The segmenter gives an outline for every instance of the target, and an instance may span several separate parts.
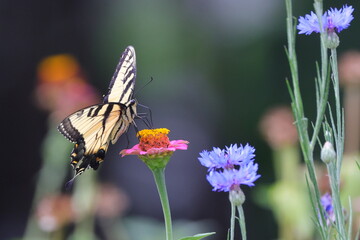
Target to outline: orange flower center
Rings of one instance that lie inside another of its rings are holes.
[[[171,131],[165,128],[160,128],[158,129],[146,129],[139,131],[137,135],[140,139],[140,141],[139,146],[142,151],[148,151],[149,149],[156,148],[164,148],[168,147],[170,143],[169,139],[167,135],[167,134]]]

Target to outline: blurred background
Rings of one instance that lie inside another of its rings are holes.
[[[154,127],[165,127],[171,130],[170,139],[182,139],[190,141],[189,150],[175,152],[166,172],[168,190],[173,217],[179,234],[190,235],[207,231],[216,231],[217,235],[210,239],[224,239],[229,225],[230,207],[227,194],[213,192],[206,180],[206,170],[197,160],[200,151],[235,143],[250,144],[256,147],[256,159],[261,177],[253,188],[243,187],[247,198],[244,206],[249,239],[275,239],[286,235],[279,230],[283,223],[278,220],[281,213],[270,206],[277,203],[271,199],[271,186],[281,178],[276,172],[276,159],[289,158],[280,150],[285,146],[300,167],[301,161],[288,109],[290,100],[284,80],[290,75],[284,48],[286,43],[285,20],[285,2],[280,0],[225,1],[203,0],[164,1],[109,1],[82,0],[72,1],[15,1],[1,0],[0,5],[0,39],[1,73],[2,169],[0,175],[1,196],[0,201],[0,239],[62,239],[66,238],[79,239],[87,232],[92,236],[82,239],[152,239],[148,235],[156,236],[163,226],[161,207],[151,173],[136,157],[119,157],[119,151],[137,143],[134,129],[130,128],[128,138],[124,136],[110,148],[98,171],[89,170],[76,180],[74,189],[67,191],[64,186],[73,175],[69,157],[72,145],[55,130],[63,118],[82,107],[101,102],[122,52],[128,44],[134,46],[137,54],[137,68],[136,97],[140,103],[152,109]],[[301,84],[305,108],[308,116],[313,118],[315,111],[314,92],[315,61],[319,59],[318,35],[297,36],[297,45]],[[360,50],[359,2],[352,0],[346,3],[355,7],[354,18],[350,28],[340,33],[339,55],[350,50]],[[295,1],[294,16],[306,15],[312,9],[312,1]],[[267,132],[273,122],[268,123],[263,118],[274,113],[273,108],[280,110],[280,121],[275,120],[275,133]],[[342,7],[343,2],[327,1],[324,8]],[[81,217],[73,213],[90,202],[90,206]],[[276,132],[291,133],[274,143]],[[78,196],[75,207],[71,195]],[[299,178],[305,176],[299,166]],[[358,151],[359,142],[355,143],[354,152]],[[302,239],[310,239],[310,233]],[[142,229],[146,234],[140,238]],[[155,80],[147,85],[151,77]],[[304,205],[300,202],[294,208]],[[311,222],[310,216],[304,222]]]

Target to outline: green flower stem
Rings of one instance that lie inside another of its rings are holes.
[[[328,50],[326,42],[328,36],[326,31],[321,33],[320,50],[321,48],[321,65],[316,78],[316,87],[317,99],[316,103],[317,109],[317,113],[313,132],[310,141],[309,138],[308,128],[302,105],[302,99],[299,97],[300,93],[298,73],[295,49],[295,28],[292,13],[291,0],[285,0],[286,4],[287,15],[288,55],[292,79],[292,89],[289,85],[290,94],[292,99],[292,106],[296,122],[297,129],[299,134],[300,144],[307,167],[309,176],[309,191],[315,212],[315,216],[323,216],[320,200],[320,193],[317,182],[315,168],[313,160],[314,149],[317,143],[320,130],[323,123],[326,109],[328,102],[330,79]],[[335,104],[336,116],[335,121],[331,115],[332,126],[336,147],[337,156],[335,162],[328,164],[328,169],[332,194],[334,209],[336,220],[335,227],[338,233],[336,239],[346,239],[346,235],[344,217],[340,197],[340,172],[341,168],[344,144],[344,127],[343,114],[340,102],[339,85],[336,48],[331,49],[331,60],[332,78],[335,96]],[[330,237],[327,225],[325,219],[316,217],[318,229],[323,239],[327,239]],[[320,24],[322,30],[323,0],[314,0],[314,8]]]
[[[342,210],[342,205],[340,199],[340,192],[339,185],[336,178],[336,164],[331,162],[330,164],[327,164],[327,169],[328,169],[330,185],[332,194],[332,198],[334,211],[336,224],[335,223],[335,227],[337,230],[339,239],[347,239],[346,236],[346,232],[345,227],[344,218]]]
[[[161,202],[164,216],[166,233],[166,240],[173,240],[172,225],[171,215],[169,203],[168,198],[165,181],[165,171],[164,173],[165,168],[153,168],[151,170],[153,174]]]
[[[52,240],[60,240],[65,239],[65,234],[63,230],[64,229],[60,229],[56,230],[55,232],[53,232],[51,237],[49,238]]]
[[[344,145],[344,137],[342,111],[340,101],[339,85],[337,57],[337,53],[335,48],[331,50],[331,64],[333,75],[332,74],[334,88],[335,98],[336,120],[336,126],[333,126],[333,128],[335,135],[336,151],[337,155],[336,162],[328,164],[328,169],[333,202],[334,206],[334,211],[336,219],[336,226],[341,239],[346,239],[346,234],[344,218],[342,209],[343,209],[340,198],[340,187],[339,189],[340,181],[340,173],[342,161]]]
[[[298,67],[296,55],[295,46],[294,22],[292,12],[292,1],[290,0],[286,0],[286,5],[287,17],[286,21],[287,27],[287,39],[288,41],[287,50],[289,61],[291,71],[291,75],[292,79],[294,82],[298,82]],[[300,91],[299,84],[295,84],[293,85],[294,89],[294,95],[296,107],[299,111],[300,115],[303,115],[303,109],[301,95]]]
[[[327,33],[323,31],[320,34],[321,39],[320,43],[321,57],[321,78],[322,82],[325,82],[325,78],[327,74],[328,62],[328,51],[325,45],[325,41],[327,37]],[[321,0],[315,0],[314,3],[314,7],[316,15],[317,15],[320,29],[323,29],[322,14],[323,16],[323,1]]]
[[[298,180],[298,175],[293,173],[298,171],[301,161],[298,148],[297,149],[297,146],[290,145],[292,146],[287,146],[277,149],[276,148],[273,152],[273,156],[275,169],[275,174],[277,181],[284,181],[294,183],[298,183],[299,179]]]
[[[292,107],[294,115],[296,122],[297,132],[298,130],[300,144],[305,161],[308,167],[308,172],[313,186],[314,186],[318,200],[320,199],[320,195],[317,188],[317,183],[313,160],[313,153],[310,144],[309,136],[308,131],[308,125],[307,120],[304,114],[302,100],[300,91],[298,71],[297,60],[295,48],[295,28],[294,21],[292,13],[292,0],[285,0],[286,5],[287,17],[287,32],[288,42],[287,51],[290,68],[291,72],[292,84],[293,89],[289,88],[292,99]]]
[[[25,232],[23,236],[23,240],[38,239],[40,240],[49,238],[49,234],[41,230],[39,227],[34,213],[41,199],[47,195],[55,195],[59,194],[69,166],[63,163],[67,157],[70,150],[71,144],[65,141],[56,129],[56,127],[52,121],[49,121],[48,132],[43,142],[42,151],[42,156],[43,160],[42,166],[39,172],[39,176],[37,180],[34,196],[31,208],[31,212],[26,227]]]
[[[73,235],[73,239],[80,240],[95,240],[96,238],[94,231],[95,223],[94,209],[95,207],[95,198],[97,191],[97,183],[96,185],[97,172],[91,171],[87,171],[86,173],[82,174],[82,176],[77,178],[76,181],[73,196],[73,202],[74,206],[77,211],[78,220],[74,227]]]
[[[299,136],[300,145],[303,153],[305,162],[308,163],[310,162],[313,163],[312,155],[309,150],[309,138],[307,130],[308,128],[307,120],[304,114],[299,82],[298,69],[297,59],[296,55],[295,46],[295,28],[294,21],[292,13],[292,0],[285,0],[286,5],[287,19],[286,17],[287,35],[288,42],[287,49],[287,54],[291,72],[292,85],[293,89],[289,86],[289,90],[292,98],[292,107],[294,116],[296,121],[296,125]]]
[[[72,239],[81,240],[96,240],[97,238],[95,235],[94,230],[95,220],[94,216],[88,216],[81,220],[81,222],[76,223],[76,227],[74,230],[72,237]]]
[[[230,226],[230,240],[234,240],[235,224],[235,219],[236,217],[235,212],[236,208],[234,203],[232,201],[231,203],[231,211]]]
[[[238,205],[237,208],[239,216],[239,222],[242,236],[242,240],[246,240],[247,239],[246,236],[246,229],[245,218],[243,210],[242,205]]]
[[[343,157],[344,141],[344,131],[342,111],[340,100],[339,80],[338,75],[337,53],[336,49],[331,49],[331,64],[333,76],[334,93],[335,93],[336,120],[337,124],[336,129],[337,135],[335,139],[336,141],[337,162],[336,166],[337,170],[337,177],[339,178],[340,174],[342,161]]]
[[[299,140],[301,148],[307,168],[309,176],[309,192],[314,208],[314,217],[318,220],[317,225],[320,226],[319,230],[322,238],[327,240],[326,222],[324,218],[318,218],[319,215],[323,216],[319,212],[322,208],[320,201],[320,193],[317,182],[313,153],[315,145],[320,129],[321,124],[323,119],[327,101],[327,93],[323,92],[327,89],[327,75],[328,67],[327,52],[322,39],[321,44],[321,76],[318,72],[317,87],[317,104],[318,110],[316,118],[314,130],[310,141],[308,130],[308,123],[304,113],[302,101],[299,84],[299,80],[297,62],[295,47],[296,21],[294,21],[292,11],[292,0],[285,0],[287,15],[287,19],[286,21],[288,41],[287,52],[291,73],[292,85],[288,84],[290,94],[292,101],[292,108],[299,136]],[[322,0],[315,0],[315,9],[318,15],[322,12]]]
[[[317,117],[315,123],[313,134],[311,139],[310,144],[311,151],[313,151],[315,147],[320,129],[324,118],[326,108],[328,101],[328,96],[330,79],[328,76],[328,50],[325,43],[327,36],[327,32],[323,32],[320,34],[321,38],[320,44],[321,56],[321,75],[317,76],[319,84],[318,85],[319,89],[318,93],[320,98],[317,101]],[[316,13],[319,20],[320,29],[323,29],[322,25],[322,21],[321,21],[323,13],[323,2],[317,0],[314,4],[314,8]]]

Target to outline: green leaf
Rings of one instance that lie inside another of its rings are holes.
[[[184,237],[178,240],[198,240],[204,238],[208,236],[216,234],[214,233],[216,232],[211,232],[209,233],[205,233],[197,234],[193,236]]]

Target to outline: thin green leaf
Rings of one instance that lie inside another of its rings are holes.
[[[339,137],[339,143],[337,143],[338,149],[337,148],[337,153],[339,156],[337,163],[337,178],[339,178],[340,174],[341,167],[343,159],[344,145],[345,128],[344,123],[344,108],[342,108],[341,115],[340,131],[341,135]]]
[[[317,77],[316,79],[315,77],[315,86],[316,100],[316,104],[317,108],[319,108],[321,99],[320,98],[320,93],[321,95],[320,90],[320,86],[319,86],[320,84]]]
[[[332,113],[330,104],[328,103],[329,114],[331,123],[331,127],[333,131],[334,135],[333,133],[334,137],[334,141],[337,142],[338,140],[337,135],[338,137],[337,132],[337,131],[334,120]]]
[[[289,59],[289,54],[288,50],[286,46],[284,46],[284,50],[286,54],[288,61]]]
[[[316,139],[318,143],[320,148],[322,148],[322,147],[323,143],[322,145],[320,138],[319,137],[319,134],[316,138]],[[314,131],[315,126],[313,122],[311,122],[311,124]]]
[[[312,217],[313,222],[314,222],[317,229],[320,234],[322,239],[326,239],[326,235],[323,230],[321,222],[319,220],[318,215],[318,208],[315,206],[317,205],[315,196],[311,189],[308,177],[306,174],[305,176],[307,187],[307,188],[310,198],[310,200],[313,211],[315,217]],[[323,219],[323,216],[322,217]]]
[[[333,131],[332,130],[328,122],[328,120],[326,116],[325,115],[323,126],[323,130],[325,141],[327,141],[334,145]]]
[[[292,102],[295,102],[295,98],[293,92],[293,90],[288,79],[286,77],[286,82],[287,86],[290,96]]]
[[[321,82],[322,78],[321,77],[319,65],[317,60],[315,63],[316,65],[317,78],[316,76],[315,81],[316,93],[317,99],[316,97],[317,103],[317,107],[319,108],[322,96],[321,92],[322,88],[320,87],[322,86]]]
[[[359,239],[360,235],[360,227],[357,232],[356,237],[353,239]]]
[[[321,80],[322,78],[321,77],[319,65],[318,61],[315,62],[316,66],[316,69],[317,77],[319,85],[320,87],[321,85]]]
[[[297,18],[293,16],[293,35],[296,36],[297,26]],[[296,42],[296,37],[292,38],[294,39],[294,47]]]
[[[349,201],[349,214],[348,227],[348,231],[347,236],[350,237],[351,237],[352,233],[352,229],[353,225],[352,222],[353,218],[352,214],[353,216],[352,211],[352,205],[350,195],[348,199]]]
[[[178,240],[197,240],[210,236],[215,234],[215,232],[211,232],[209,233],[205,233],[197,234],[193,236],[184,237]]]
[[[318,135],[317,137],[317,141],[321,150],[322,147],[324,145],[322,144],[320,139]]]

